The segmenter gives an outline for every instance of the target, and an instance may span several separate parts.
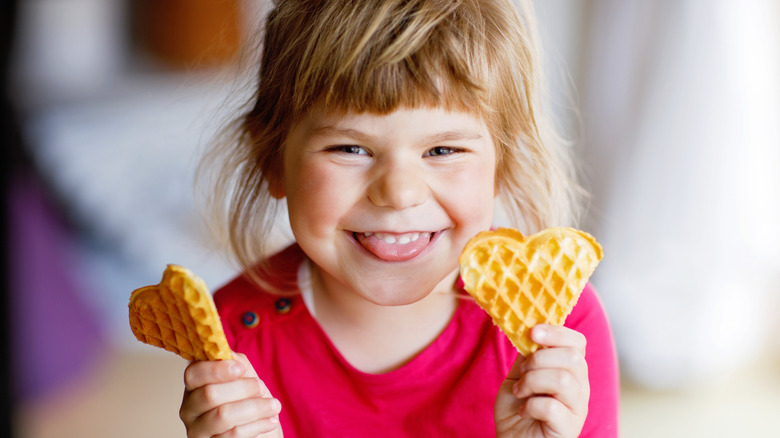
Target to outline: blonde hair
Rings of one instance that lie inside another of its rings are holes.
[[[214,150],[222,165],[210,205],[222,214],[232,251],[248,273],[264,254],[264,246],[276,216],[273,195],[281,177],[283,147],[289,130],[317,104],[331,110],[386,114],[400,107],[439,106],[482,116],[495,139],[498,159],[496,174],[499,196],[514,226],[528,233],[553,225],[572,225],[576,218],[578,189],[572,164],[541,107],[543,88],[533,11],[529,1],[520,1],[522,16],[509,0],[278,0],[267,17],[257,87],[251,108],[234,121],[229,142]]]

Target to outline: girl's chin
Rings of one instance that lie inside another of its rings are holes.
[[[443,279],[434,284],[421,284],[420,279],[408,278],[388,279],[377,285],[363,284],[357,287],[363,291],[359,294],[368,301],[374,304],[382,306],[401,306],[412,305],[425,300],[437,299],[438,297],[451,296],[455,293],[455,287],[456,275],[446,275]]]

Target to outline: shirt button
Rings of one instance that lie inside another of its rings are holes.
[[[256,313],[252,311],[247,311],[249,312],[244,313],[241,319],[244,326],[251,329],[255,327],[259,324],[260,318]]]
[[[275,305],[277,313],[282,314],[288,313],[290,311],[291,307],[291,303],[290,299],[285,298],[281,298],[276,301]]]

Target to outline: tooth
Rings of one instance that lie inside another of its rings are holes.
[[[408,244],[411,240],[411,238],[407,235],[402,235],[404,236],[400,236],[398,240],[398,243],[403,244]]]
[[[394,244],[396,243],[396,239],[394,236],[390,235],[385,235],[383,238],[384,242],[390,244]]]
[[[365,237],[369,237],[373,235],[373,233],[371,232],[365,232],[367,233],[363,233]]]
[[[412,233],[410,239],[411,241],[415,241],[419,238],[420,234],[418,233]]]

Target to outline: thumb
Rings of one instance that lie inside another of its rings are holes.
[[[505,379],[501,384],[495,400],[494,413],[497,428],[500,423],[511,422],[513,425],[517,418],[517,414],[522,402],[514,396],[513,387],[522,376],[524,371],[524,366],[526,359],[523,355],[518,354]]]
[[[234,359],[242,368],[243,372],[241,377],[248,378],[257,378],[258,376],[254,368],[251,363],[245,355],[241,353],[233,353]]]
[[[508,380],[518,380],[522,376],[524,371],[523,366],[528,359],[521,354],[518,354],[516,359],[509,371],[506,378]]]
[[[269,389],[259,377],[251,363],[244,354],[233,352],[234,360],[245,370],[240,378],[246,378],[255,380],[258,386],[257,389],[260,396],[264,398],[271,398],[273,397]]]

